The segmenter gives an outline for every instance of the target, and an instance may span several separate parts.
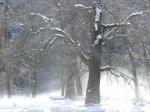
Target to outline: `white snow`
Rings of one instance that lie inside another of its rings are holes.
[[[98,31],[98,23],[94,23],[95,31]]]
[[[56,95],[58,94],[57,92],[52,94],[56,94],[55,95],[47,94],[39,96],[38,97],[34,99],[22,96],[14,97],[11,99],[10,100],[6,98],[0,100],[0,112],[149,112],[150,108],[150,102],[139,102],[135,103],[135,101],[126,97],[121,99],[120,98],[102,97],[102,101],[101,104],[90,106],[84,106],[84,97],[77,97],[76,99],[72,100],[66,99]],[[124,97],[123,95],[122,97]]]
[[[57,30],[63,32],[65,32],[63,30],[57,27],[53,27],[55,28],[49,28],[52,30]]]
[[[100,20],[100,15],[102,11],[101,10],[98,6],[95,8],[96,15],[95,13],[95,22],[94,23],[95,31],[98,31],[98,23]]]
[[[87,7],[82,4],[77,4],[73,6],[85,9],[91,9],[93,7]]]
[[[102,99],[101,104],[90,106],[84,106],[84,98],[83,96],[75,98],[74,100],[65,99],[65,98],[60,96],[60,91],[53,92],[49,94],[45,94],[41,95],[34,99],[24,96],[15,96],[11,99],[9,99],[5,98],[0,100],[0,112],[149,112],[150,108],[150,100],[148,99],[144,101],[144,100],[141,102],[135,102],[134,98],[133,100],[133,95],[131,90],[127,88],[125,89],[121,83],[120,87],[117,83],[112,84],[106,83],[104,79],[102,82],[101,88],[102,92],[101,94],[102,96],[101,101]]]
[[[18,23],[19,26],[23,26],[25,24],[21,23]]]
[[[119,26],[127,24],[125,25],[132,25],[130,24],[132,23],[128,22],[131,18],[136,16],[141,15],[145,12],[142,11],[137,12],[132,13],[127,17],[126,17],[124,21],[120,23],[116,23],[106,24],[102,24],[106,27]]]
[[[58,6],[61,6],[61,3],[58,3]]]
[[[42,27],[38,29],[37,32],[33,32],[35,33],[39,33],[40,31],[45,29],[46,28]]]
[[[60,91],[50,92],[50,93],[37,96],[37,98],[33,99],[29,97],[25,96],[15,96],[10,99],[4,98],[0,100],[0,112],[150,112],[150,97],[148,93],[144,92],[144,90],[141,90],[141,94],[143,98],[143,101],[139,102],[135,102],[134,97],[134,91],[123,83],[122,80],[118,85],[117,81],[116,83],[112,83],[111,81],[107,82],[107,77],[103,77],[103,80],[101,80],[101,96],[102,96],[101,100],[101,104],[90,106],[84,106],[84,96],[77,97],[73,100],[65,99],[66,98],[60,96],[61,92]],[[84,76],[83,77],[83,81],[87,82],[87,75],[86,75]],[[83,87],[84,91],[86,88],[86,84],[84,88]],[[84,93],[85,95],[85,90]]]
[[[96,40],[94,42],[94,46],[99,44],[99,42],[102,38],[103,37],[99,34],[98,36],[97,34]]]
[[[62,29],[56,27],[55,29],[55,27],[53,28],[42,27],[40,28],[35,32],[34,31],[35,34],[38,33],[43,30],[54,30],[59,31],[65,33]]]
[[[76,4],[75,7],[86,7],[82,4]]]
[[[130,18],[138,15],[142,15],[143,13],[143,11],[139,11],[141,12],[135,12],[131,14],[125,19],[124,23],[126,23]]]
[[[50,19],[46,16],[39,13],[30,13],[28,14],[32,15],[41,16],[39,17],[43,18],[44,23],[45,22],[48,22],[49,20]]]
[[[101,10],[98,6],[97,6],[95,10],[96,11],[95,18],[95,22],[101,21],[100,20],[100,15],[102,11]]]

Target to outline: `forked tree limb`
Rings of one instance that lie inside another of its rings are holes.
[[[71,38],[62,30],[58,28],[41,28],[35,32],[33,33],[36,34],[37,34],[41,32],[41,31],[45,31],[46,30],[51,31],[53,35],[45,41],[43,42],[44,46],[43,49],[34,49],[32,50],[42,51],[46,51],[48,47],[50,47],[58,40],[65,40],[65,42],[69,43],[75,47],[77,51],[78,55],[81,59],[81,61],[82,61],[86,64],[84,65],[88,65],[88,60],[89,62],[88,57],[89,56],[86,56],[84,52],[79,43],[78,41],[78,43]]]

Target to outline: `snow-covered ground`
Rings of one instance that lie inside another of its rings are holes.
[[[135,102],[135,101],[132,97],[132,95],[129,95],[131,91],[125,91],[125,90],[118,87],[111,87],[110,91],[106,90],[103,87],[102,97],[101,101],[102,99],[101,104],[92,106],[84,106],[84,97],[78,97],[73,100],[66,99],[62,97],[60,97],[60,93],[59,91],[50,93],[51,94],[45,94],[41,95],[36,98],[33,99],[25,96],[14,96],[10,99],[4,98],[0,100],[0,112],[150,112],[150,100],[146,99],[140,102]],[[119,90],[119,91],[116,90],[120,89]]]
[[[73,101],[68,99],[63,99],[65,98],[61,97],[50,95],[41,95],[34,99],[29,98],[25,97],[14,97],[10,100],[9,100],[6,98],[0,100],[0,112],[150,112],[150,102],[145,101],[141,102],[134,103],[134,100],[124,99],[121,100],[119,99],[102,98],[102,100],[101,105],[90,106],[86,107],[84,105],[84,99],[83,97],[79,97],[77,98]],[[57,95],[57,93],[53,93],[56,95]]]
[[[141,95],[143,99],[142,100],[141,102],[135,102],[134,97],[134,93],[133,89],[123,83],[118,84],[116,83],[111,84],[113,83],[107,82],[104,78],[101,82],[101,96],[102,96],[101,100],[101,104],[92,106],[84,106],[84,97],[78,97],[73,100],[66,99],[60,96],[61,91],[52,92],[45,94],[37,96],[37,98],[32,99],[32,98],[24,96],[14,96],[10,99],[4,98],[0,100],[0,112],[150,112],[150,97],[149,92],[146,92],[141,86],[140,89]],[[81,81],[85,84],[82,84],[83,87],[86,87],[86,82]],[[83,88],[84,92],[86,88]],[[85,76],[84,79],[86,79]]]

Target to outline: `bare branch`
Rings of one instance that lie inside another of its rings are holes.
[[[103,38],[105,38],[109,36],[115,31],[118,29],[116,28],[114,28],[111,30],[106,34],[105,34]]]
[[[126,83],[132,88],[134,87],[132,86],[130,81],[133,81],[133,78],[128,76],[125,74],[119,71],[115,68],[111,67],[107,67],[109,68],[105,68],[106,71],[111,73],[112,75],[118,79],[118,78],[122,78],[125,82]],[[116,72],[116,73],[115,74],[115,72]],[[118,76],[118,74],[119,74],[119,75]]]
[[[133,78],[129,76],[128,76],[125,74],[117,70],[116,68],[112,67],[103,67],[105,68],[101,68],[100,71],[103,72],[107,72],[107,75],[109,71],[114,77],[118,78],[116,79],[121,78],[133,88],[130,81],[133,81]]]

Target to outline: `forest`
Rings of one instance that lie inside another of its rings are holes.
[[[150,39],[150,0],[0,0],[0,112],[82,112],[150,112]]]

